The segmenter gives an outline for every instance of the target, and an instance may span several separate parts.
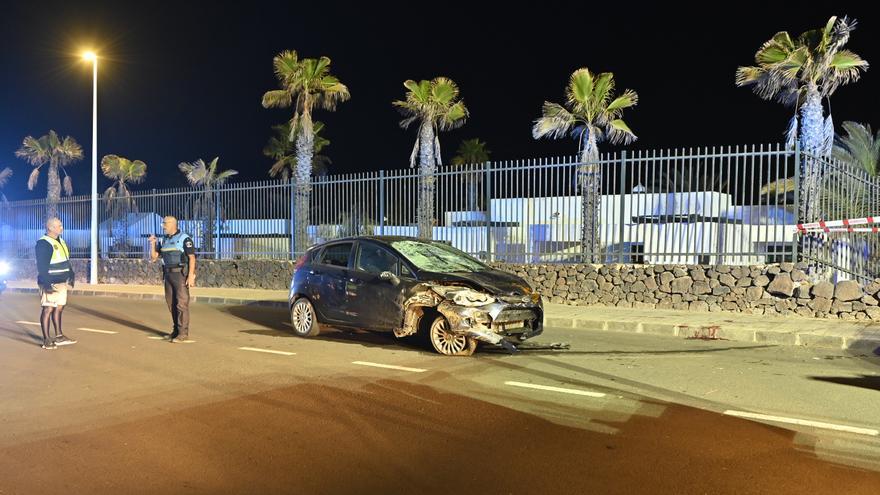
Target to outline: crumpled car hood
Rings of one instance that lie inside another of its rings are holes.
[[[447,273],[433,273],[426,277],[430,282],[445,284],[460,284],[467,285],[476,290],[486,292],[494,296],[506,296],[510,295],[521,296],[528,295],[533,292],[526,282],[515,275],[497,270],[488,270],[490,271],[469,273],[465,272]]]

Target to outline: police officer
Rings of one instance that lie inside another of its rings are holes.
[[[174,343],[187,341],[189,334],[189,289],[195,285],[196,263],[194,245],[191,237],[179,231],[177,218],[167,215],[162,222],[164,237],[160,240],[151,235],[149,239],[151,247],[151,261],[155,261],[161,257],[163,269],[164,288],[166,300],[173,319],[173,330],[170,336],[170,341]]]
[[[41,311],[40,322],[43,339],[42,348],[50,350],[55,349],[59,346],[74,344],[78,342],[63,335],[62,328],[62,313],[67,301],[67,294],[68,286],[72,288],[74,284],[74,273],[71,266],[69,248],[61,236],[63,229],[62,222],[57,218],[52,217],[46,222],[46,234],[39,239],[35,246],[35,254],[38,274],[37,278],[41,299]],[[54,339],[50,337],[50,324],[54,327],[55,335]]]

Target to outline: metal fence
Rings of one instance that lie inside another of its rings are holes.
[[[194,237],[200,257],[220,259],[295,258],[308,245],[351,235],[428,235],[489,261],[525,263],[614,262],[628,263],[755,264],[797,260],[801,241],[793,228],[798,222],[799,166],[802,154],[773,145],[623,152],[602,155],[597,163],[583,164],[576,157],[495,162],[457,167],[443,167],[427,177],[415,169],[314,177],[309,184],[275,181],[230,184],[210,190],[186,188],[141,192],[128,199],[99,202],[99,251],[101,257],[146,257],[148,235],[159,232],[162,215],[177,215],[182,229]],[[0,248],[5,256],[32,257],[34,240],[42,234],[46,201],[25,201],[0,205]],[[874,204],[854,209],[846,188],[858,185],[875,202],[878,189],[873,179],[852,171],[850,166],[826,160],[821,212],[829,218],[871,210]],[[58,207],[73,256],[87,257],[89,249],[89,197],[64,198]],[[859,278],[868,267],[838,260],[837,251],[809,250],[809,259],[835,266]],[[306,224],[297,229],[295,218],[309,218]],[[308,216],[296,217],[298,209]]]
[[[858,219],[877,216],[880,211],[880,180],[861,169],[832,158],[815,156],[805,153],[801,157],[805,166],[805,177],[802,181],[807,208],[800,214],[805,223],[827,220]],[[839,231],[803,233],[799,239],[801,258],[811,263],[815,279],[837,280],[844,279],[853,279],[865,282],[880,278],[880,234],[870,231],[871,225],[864,225],[855,232]]]

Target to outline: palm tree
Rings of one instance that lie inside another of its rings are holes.
[[[296,142],[295,201],[295,251],[304,252],[310,244],[308,237],[309,209],[311,190],[310,176],[313,170],[313,155],[315,151],[315,134],[312,114],[315,108],[334,111],[338,103],[346,101],[351,97],[348,88],[330,73],[331,60],[327,57],[300,59],[295,51],[285,51],[273,58],[274,71],[282,89],[268,91],[263,95],[262,104],[265,108],[283,108],[294,107],[294,117],[289,121],[290,131],[287,140]]]
[[[459,89],[455,82],[445,77],[437,77],[430,81],[426,80],[416,81],[408,80],[403,83],[407,90],[406,99],[392,102],[405,117],[399,124],[404,129],[408,129],[414,123],[419,122],[419,131],[410,158],[410,167],[415,167],[417,155],[419,158],[419,196],[417,220],[419,237],[426,239],[432,238],[434,218],[435,169],[442,164],[438,132],[459,128],[465,123],[469,113],[459,94]]]
[[[821,177],[824,167],[820,158],[831,155],[834,137],[834,127],[830,112],[825,118],[822,103],[823,98],[829,99],[838,87],[858,80],[862,71],[867,69],[868,63],[855,53],[844,48],[857,24],[853,19],[831,17],[823,28],[808,31],[793,39],[787,31],[779,32],[761,46],[755,56],[756,66],[743,66],[738,68],[735,83],[739,86],[752,86],[755,93],[763,99],[777,101],[787,106],[794,107],[795,113],[790,122],[787,137],[789,147],[794,148],[796,141],[807,156],[802,162],[800,173],[804,182],[805,192],[800,210],[802,219],[806,220],[823,212],[809,211],[809,205],[819,199]]]
[[[13,174],[12,169],[7,167],[0,172],[0,190],[6,185]],[[4,194],[0,193],[0,199],[3,203],[7,203],[7,199]]]
[[[294,140],[289,139],[291,130],[289,122],[272,127],[275,133],[269,140],[263,151],[264,155],[275,160],[269,171],[269,175],[274,178],[279,176],[286,181],[290,179],[292,174],[296,172],[295,136]],[[312,175],[318,176],[326,175],[329,167],[333,163],[328,156],[319,153],[331,142],[320,134],[325,126],[321,121],[315,121],[313,127],[314,137],[313,142]]]
[[[486,143],[476,138],[462,141],[458,149],[457,154],[452,160],[452,165],[458,167],[463,167],[469,165],[485,164],[489,161],[491,152],[486,147]],[[479,208],[479,196],[478,192],[482,181],[482,172],[473,170],[465,175],[468,191],[468,209],[476,212]]]
[[[147,165],[142,161],[138,160],[133,161],[116,155],[107,155],[102,158],[101,168],[104,175],[114,183],[106,189],[103,195],[106,205],[106,210],[108,214],[108,229],[112,238],[113,223],[119,222],[124,237],[122,242],[116,243],[121,252],[128,247],[128,215],[133,212],[137,213],[137,206],[132,197],[128,184],[138,184],[143,182],[146,176]]]
[[[239,173],[235,170],[218,171],[218,163],[219,157],[215,157],[208,165],[201,158],[191,163],[185,162],[179,164],[179,168],[184,174],[188,182],[195,188],[201,189],[202,193],[196,197],[192,204],[192,218],[202,222],[204,235],[205,249],[209,253],[214,252],[214,231],[217,218],[215,218],[215,205],[214,190],[225,183],[231,177]]]
[[[833,157],[854,167],[862,169],[872,176],[877,176],[880,163],[880,130],[875,136],[872,132],[870,125],[864,125],[846,120],[842,125],[847,134],[836,138],[832,153]]]
[[[66,196],[71,196],[73,192],[72,182],[64,167],[82,159],[83,155],[81,146],[70,136],[61,139],[54,130],[50,130],[48,134],[38,138],[30,136],[24,138],[22,146],[15,152],[16,156],[23,159],[35,167],[29,177],[28,184],[28,189],[33,190],[38,182],[40,169],[45,165],[49,165],[48,172],[47,209],[47,218],[57,217],[57,205],[61,198],[62,186]],[[59,168],[64,174],[63,185],[59,172]]]
[[[582,252],[596,262],[599,257],[599,210],[601,175],[598,144],[607,141],[613,144],[628,144],[636,140],[636,136],[622,118],[624,110],[635,106],[638,102],[637,92],[628,89],[616,97],[614,75],[610,72],[594,74],[585,67],[572,72],[566,91],[566,105],[544,102],[542,116],[535,120],[532,132],[534,139],[546,137],[556,139],[571,136],[578,140],[580,161],[584,164],[579,171],[579,179],[582,195]]]

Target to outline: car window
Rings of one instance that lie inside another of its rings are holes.
[[[343,243],[329,246],[323,250],[320,263],[323,264],[340,267],[347,267],[352,247],[352,243]]]
[[[398,273],[398,265],[399,261],[397,257],[385,249],[375,245],[367,243],[359,243],[359,254],[357,259],[356,268],[369,273],[378,274],[387,271],[397,275]]]
[[[414,275],[408,267],[404,263],[400,263],[400,276],[410,278],[414,278]]]

